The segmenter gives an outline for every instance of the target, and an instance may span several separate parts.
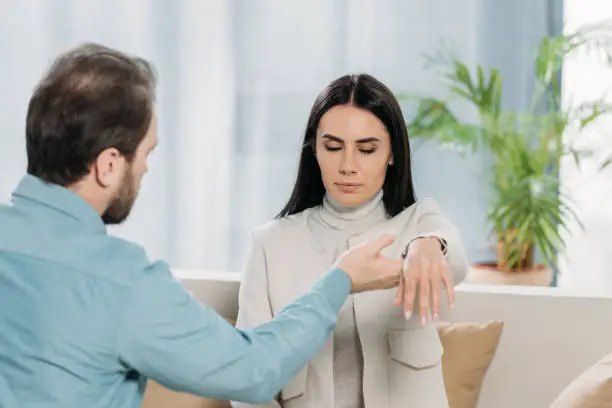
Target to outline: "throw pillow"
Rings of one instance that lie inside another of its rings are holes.
[[[568,385],[557,397],[550,408],[612,408],[612,353],[606,356],[590,367],[581,374]]]
[[[226,402],[208,399],[185,393],[176,392],[168,389],[149,379],[142,404],[142,408],[231,408],[230,402]]]
[[[442,359],[442,364],[445,386],[450,408],[476,408],[478,399],[484,378],[497,348],[503,329],[503,321],[491,321],[482,323],[453,323],[443,322],[438,325],[438,331],[444,351]]]

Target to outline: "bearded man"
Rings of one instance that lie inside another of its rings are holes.
[[[269,402],[323,346],[335,326],[336,315],[350,293],[394,287],[399,282],[402,263],[379,256],[380,251],[394,240],[384,235],[346,253],[311,289],[270,322],[250,330],[238,330],[210,309],[193,298],[172,275],[167,263],[149,261],[142,247],[108,235],[105,225],[121,223],[128,217],[147,169],[147,158],[158,143],[155,102],[155,76],[149,62],[100,45],[86,44],[60,54],[35,89],[28,106],[26,127],[27,173],[16,188],[9,204],[0,206],[0,406],[4,408],[139,407],[148,377],[172,389],[216,399],[261,403]]]

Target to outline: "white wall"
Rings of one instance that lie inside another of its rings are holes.
[[[606,119],[585,133],[585,142],[598,150],[598,154],[584,162],[584,166],[579,170],[569,160],[562,168],[562,182],[564,187],[570,190],[585,228],[582,230],[575,224],[571,226],[567,242],[566,256],[560,264],[559,286],[589,288],[612,289],[612,242],[610,238],[612,233],[612,168],[600,173],[596,171],[602,161],[602,156],[612,153],[612,120]],[[609,93],[604,99],[612,105],[612,69],[606,68],[596,56],[583,54],[574,57],[565,62],[563,78],[564,102],[574,104],[598,98],[605,93]],[[612,18],[612,0],[565,0],[565,10],[566,32],[574,31],[578,26]]]

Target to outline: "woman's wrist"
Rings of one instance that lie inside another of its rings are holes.
[[[408,253],[409,247],[410,249],[411,244],[418,240],[426,239],[435,240],[439,243],[442,254],[446,256],[448,246],[446,240],[440,237],[433,235],[427,236],[419,236],[414,238],[407,243],[402,251],[401,256],[404,260]]]

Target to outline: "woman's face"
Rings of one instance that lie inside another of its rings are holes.
[[[391,164],[392,157],[390,136],[383,124],[376,116],[369,111],[348,105],[340,105],[332,108],[324,114],[320,120],[316,137],[316,156],[321,172],[324,185],[328,194],[340,204],[351,207],[356,207],[370,200],[381,189],[385,179],[387,166]]]

